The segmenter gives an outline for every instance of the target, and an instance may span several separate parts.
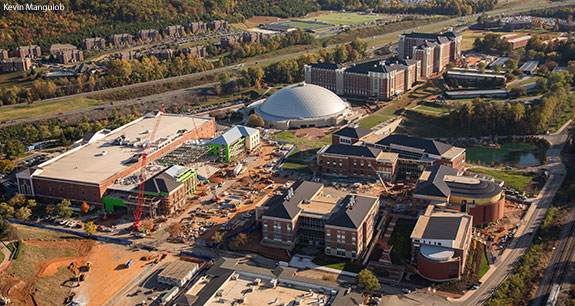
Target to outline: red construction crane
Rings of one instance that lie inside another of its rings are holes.
[[[138,200],[137,207],[134,211],[134,223],[131,228],[136,231],[140,231],[141,227],[141,220],[142,212],[145,196],[144,189],[146,178],[146,170],[148,150],[153,142],[161,120],[162,115],[165,111],[165,105],[162,105],[162,108],[156,117],[156,122],[154,128],[151,133],[149,140],[142,145],[142,149],[140,155],[142,161],[139,179]]]

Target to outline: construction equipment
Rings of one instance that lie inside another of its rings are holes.
[[[146,168],[148,151],[155,138],[155,135],[159,127],[162,115],[165,111],[165,105],[162,105],[161,111],[157,114],[156,118],[156,122],[154,128],[151,133],[149,140],[143,144],[141,150],[140,157],[142,161],[140,174],[139,178],[138,201],[136,210],[134,210],[134,223],[131,228],[136,231],[140,231],[141,227],[141,220],[142,212],[145,196],[144,189],[146,178]]]

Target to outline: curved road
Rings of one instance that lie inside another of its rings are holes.
[[[316,52],[323,48],[312,48],[314,49],[287,54],[265,59],[248,61],[232,66],[227,66],[206,71],[151,81],[95,91],[42,100],[36,102],[36,104],[50,102],[69,98],[84,97],[115,92],[120,90],[137,88],[157,84],[161,84],[191,78],[196,78],[239,68],[252,66],[279,61],[302,55],[306,53]],[[398,36],[403,33],[411,32],[416,30],[420,31],[440,26],[445,26],[450,25],[460,20],[470,22],[476,19],[480,14],[472,15],[450,19],[436,23],[411,28],[364,39],[365,41],[369,41]],[[504,13],[512,10],[514,12],[526,11],[543,5],[538,3],[528,5],[490,11],[485,13],[492,15]],[[2,126],[58,117],[61,114],[51,114],[42,116],[12,121],[0,124]],[[566,0],[568,1],[557,2],[544,5],[546,8],[551,7],[575,4],[575,0]],[[0,107],[0,109],[23,106],[19,104],[17,105],[9,105]],[[86,111],[87,109],[83,109],[63,113],[68,114]],[[376,49],[385,46],[386,44],[372,46]],[[98,107],[88,109],[91,110],[107,106],[103,105]],[[326,48],[332,48],[337,45],[331,45]]]

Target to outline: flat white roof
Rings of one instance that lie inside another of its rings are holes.
[[[142,144],[149,140],[157,121],[155,116],[145,116],[108,133],[100,131],[90,139],[88,143],[62,154],[38,166],[38,170],[34,171],[32,176],[42,178],[74,181],[98,184],[133,165],[129,161],[140,153]],[[212,120],[211,118],[169,114],[163,114],[156,133],[152,150],[156,144],[160,146],[178,139],[181,131],[191,131]],[[122,145],[114,144],[114,139],[125,135],[126,142],[132,143]]]

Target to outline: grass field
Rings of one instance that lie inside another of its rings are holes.
[[[363,268],[362,266],[358,266],[349,264],[343,262],[323,261],[318,259],[314,259],[313,262],[318,265],[321,266],[339,270],[355,273],[359,273]]]
[[[60,112],[64,112],[101,105],[103,101],[82,97],[78,98],[72,98],[38,104],[20,106],[12,108],[0,109],[0,121],[10,121],[45,115],[56,114]]]
[[[489,266],[487,258],[485,251],[482,252],[482,253],[480,266],[478,275],[478,279],[481,279],[489,269]]]
[[[293,162],[284,162],[281,167],[281,168],[295,170],[303,170],[307,169],[307,165],[299,163]]]
[[[4,260],[4,256],[5,257],[3,252],[0,252],[0,262],[1,264]]]
[[[375,115],[370,116],[359,121],[359,126],[366,128],[372,128],[381,123],[387,120],[396,117],[392,115],[386,115],[382,116],[373,114]]]
[[[309,148],[319,148],[325,145],[325,143],[311,140],[307,139],[297,138],[294,137],[294,133],[287,131],[282,131],[277,133],[272,136],[272,139],[282,141],[300,146],[306,147]]]
[[[523,191],[529,184],[536,175],[528,173],[516,171],[498,170],[485,169],[481,168],[471,168],[470,171],[491,176],[498,180],[503,180],[506,185],[518,191]]]
[[[330,14],[323,15],[302,19],[308,21],[316,21],[333,24],[350,25],[360,24],[362,23],[369,22],[381,19],[391,19],[393,16],[382,14],[384,15],[363,15],[356,13],[334,13]]]
[[[411,250],[411,241],[410,236],[412,231],[415,226],[415,220],[403,219],[398,219],[388,242],[388,244],[393,246],[391,254],[392,259],[395,264],[405,264],[409,263],[410,254]]]
[[[283,25],[290,27],[300,28],[304,30],[314,30],[328,27],[331,25],[317,24],[308,22],[293,20],[282,24]]]

